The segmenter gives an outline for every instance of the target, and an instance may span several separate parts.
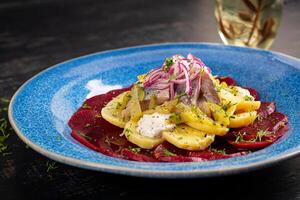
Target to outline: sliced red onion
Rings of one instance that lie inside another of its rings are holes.
[[[185,91],[187,95],[192,96],[192,98],[199,96],[201,85],[201,78],[200,74],[201,70],[205,69],[205,71],[211,73],[211,71],[202,61],[191,54],[188,54],[187,58],[185,58],[180,55],[176,55],[172,56],[173,62],[168,71],[165,70],[166,64],[164,63],[161,68],[150,71],[146,77],[144,84],[144,87],[156,90],[163,90],[169,88],[170,95],[171,99],[175,97],[175,85],[185,84]],[[197,84],[193,82],[192,86],[192,81],[196,80]]]

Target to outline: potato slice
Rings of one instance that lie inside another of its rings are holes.
[[[162,137],[158,138],[153,138],[147,137],[142,135],[137,132],[138,123],[134,121],[129,121],[125,126],[123,132],[125,136],[131,143],[135,144],[140,147],[146,149],[152,149],[163,142],[164,140]]]
[[[143,114],[151,114],[155,113],[168,114],[173,113],[174,108],[175,109],[178,102],[178,99],[172,99],[174,100],[164,102],[162,105],[156,106],[154,108],[144,111]]]
[[[210,134],[214,134],[217,135],[222,136],[226,135],[229,130],[229,129],[218,124],[213,125],[199,122],[186,122],[187,125],[191,127],[200,131],[203,131]]]
[[[190,127],[186,125],[179,125],[174,129],[170,131],[163,131],[163,138],[169,142],[170,143],[179,148],[187,150],[203,150],[207,148],[214,140],[215,135],[208,134],[195,129]]]
[[[244,127],[249,125],[254,122],[257,116],[257,112],[255,111],[250,111],[252,112],[247,112],[236,114],[230,117],[230,121],[229,126],[231,128],[235,128]]]
[[[236,111],[239,112],[246,112],[258,110],[260,108],[261,102],[259,101],[241,101],[241,102],[237,104]]]
[[[208,106],[212,112],[213,118],[219,123],[225,126],[227,126],[229,123],[229,116],[226,112],[222,107],[216,104],[212,103],[208,103]]]
[[[182,121],[184,123],[195,129],[206,132],[207,133],[214,134],[222,136],[226,134],[229,130],[229,129],[221,125],[210,118],[202,112],[199,108],[195,107],[192,108],[182,103],[181,103],[177,105],[177,109],[178,109],[180,114],[179,114]]]
[[[116,97],[111,100],[101,111],[101,114],[103,118],[112,124],[119,127],[124,128],[126,121],[124,121],[121,115],[122,108],[121,110],[120,107],[126,107],[123,104],[127,103],[129,101],[125,100],[129,97],[127,96],[131,93],[128,91],[123,93],[122,93]]]

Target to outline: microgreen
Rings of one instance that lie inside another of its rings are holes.
[[[169,120],[172,124],[173,123],[177,124],[181,123],[181,119],[180,115],[174,113],[170,115]]]
[[[83,110],[84,109],[91,109],[91,106],[85,103],[82,105]]]
[[[7,152],[8,146],[8,145],[4,143],[6,142],[10,135],[11,132],[12,134],[12,129],[9,125],[7,118],[8,105],[10,101],[9,99],[5,98],[1,97],[3,98],[0,98],[0,106],[1,104],[0,113],[0,153],[4,156],[9,154],[11,154]]]
[[[212,152],[218,153],[224,155],[226,155],[227,154],[225,148],[223,149],[219,149],[211,148],[211,147],[208,149]]]
[[[164,156],[176,156],[176,154],[171,152],[167,150],[164,150]]]
[[[258,141],[261,142],[263,137],[268,135],[272,134],[272,132],[265,130],[259,130],[257,133],[255,139],[254,137],[254,141]]]
[[[54,161],[47,161],[46,164],[46,168],[47,166],[46,171],[48,173],[58,168],[58,166],[56,166],[56,162]]]
[[[164,68],[167,72],[173,64],[173,59],[171,58],[166,58],[165,63],[165,68]]]
[[[133,147],[129,146],[128,149],[129,150],[135,153],[139,153],[141,150],[141,148],[139,147]]]
[[[92,140],[92,138],[83,133],[79,131],[78,130],[77,134],[86,139],[90,141]]]
[[[236,104],[233,104],[230,100],[229,102],[223,105],[222,108],[225,112],[226,111],[231,107]]]
[[[245,97],[244,95],[244,100],[247,101],[252,101],[254,99],[250,96],[246,95]]]
[[[245,141],[242,134],[239,132],[236,136],[235,143]]]

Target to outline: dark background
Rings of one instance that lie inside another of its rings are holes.
[[[165,42],[221,42],[217,33],[213,10],[214,1],[208,0],[161,0],[157,1],[135,0],[110,1],[105,0],[0,0],[0,96],[10,98],[19,86],[33,75],[50,66],[59,62],[93,52],[136,45]],[[12,133],[7,142],[8,147],[7,154],[0,156],[0,199],[72,199],[85,198],[90,200],[107,198],[136,199],[172,198],[179,197],[187,199],[222,199],[226,198],[237,199],[300,199],[300,157],[294,158],[269,168],[239,175],[205,179],[175,180],[147,179],[122,176],[84,170],[57,163],[51,161],[30,149]],[[300,0],[290,0],[285,3],[281,26],[272,50],[280,51],[300,58]],[[54,169],[49,169],[49,165],[54,164]]]

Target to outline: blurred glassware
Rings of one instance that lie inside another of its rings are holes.
[[[282,13],[282,8],[283,2],[280,0],[216,0],[215,11],[215,15],[217,20],[218,26],[218,31],[222,40],[225,44],[229,44],[241,46],[258,47],[258,48],[269,49],[274,41],[279,25]]]

